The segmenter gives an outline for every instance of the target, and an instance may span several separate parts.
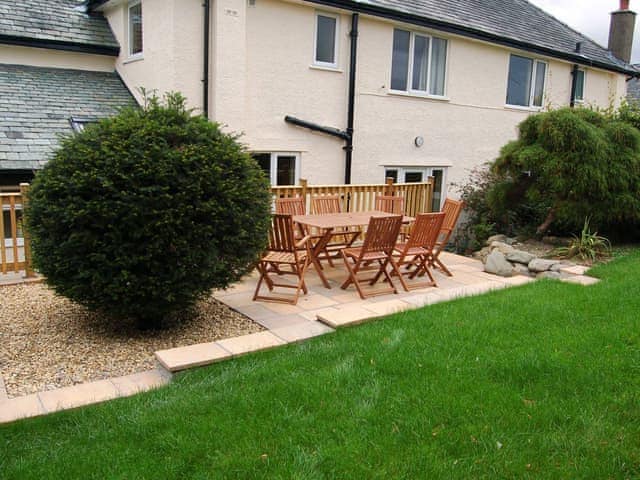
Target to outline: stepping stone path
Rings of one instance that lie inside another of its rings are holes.
[[[4,423],[97,403],[146,391],[168,384],[175,372],[228,360],[242,355],[299,342],[334,332],[338,328],[347,327],[406,310],[532,282],[534,278],[509,272],[509,276],[499,276],[485,272],[485,266],[480,260],[444,253],[440,257],[453,273],[452,278],[435,271],[438,288],[429,288],[372,298],[362,301],[352,289],[347,291],[338,288],[345,273],[337,269],[326,269],[332,288],[326,290],[312,272],[307,279],[309,294],[301,298],[296,306],[251,301],[257,278],[254,274],[226,291],[217,292],[214,297],[268,329],[254,334],[154,352],[159,365],[156,369],[116,378],[86,383],[9,399],[0,376],[0,423]],[[585,276],[586,268],[574,265],[558,265],[556,273],[565,281],[586,285],[594,284],[598,280]],[[503,237],[504,242],[494,242],[486,253],[505,256],[505,262],[511,264],[506,256],[525,260]]]

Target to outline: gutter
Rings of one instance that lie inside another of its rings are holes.
[[[419,16],[366,3],[349,0],[303,0],[306,2],[340,9],[344,9],[368,15],[433,29],[508,47],[584,65],[634,76],[640,76],[638,71],[620,66],[586,58],[582,55],[558,51],[550,48],[544,47],[475,29],[442,21]]]
[[[120,46],[110,46],[72,42],[56,40],[31,38],[11,35],[0,34],[0,44],[4,44],[49,49],[85,53],[118,57],[120,50]]]

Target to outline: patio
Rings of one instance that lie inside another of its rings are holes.
[[[531,282],[532,278],[521,276],[505,278],[485,273],[481,262],[474,259],[445,252],[440,257],[453,273],[452,277],[446,276],[438,270],[432,269],[438,286],[404,292],[398,284],[398,294],[384,295],[361,300],[352,285],[347,291],[340,288],[341,283],[348,277],[342,260],[336,260],[334,269],[325,265],[324,272],[332,289],[325,288],[312,266],[305,277],[309,293],[300,296],[297,305],[292,305],[251,300],[258,276],[256,272],[226,291],[221,291],[214,294],[217,299],[270,330],[296,325],[311,327],[315,323],[321,323],[332,328],[336,328],[359,323],[369,319],[457,298],[484,293],[488,291]]]

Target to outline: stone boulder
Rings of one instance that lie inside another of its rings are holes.
[[[545,271],[537,274],[536,277],[538,279],[559,279],[563,276],[558,272],[549,271]]]
[[[533,254],[524,251],[518,250],[514,250],[505,254],[508,261],[520,264],[527,265],[536,258]]]
[[[489,246],[494,242],[508,243],[507,242],[508,238],[506,235],[502,234],[497,234],[499,235],[494,235],[488,238],[485,245]]]
[[[535,258],[529,262],[528,266],[529,270],[536,273],[549,271],[555,264],[559,263],[559,261]]]
[[[511,277],[513,274],[513,265],[507,261],[506,257],[503,253],[496,249],[494,250],[487,256],[486,261],[484,268],[485,272],[493,274],[504,277]]]
[[[490,244],[490,248],[493,252],[493,250],[497,250],[505,255],[514,251],[515,251],[514,247],[506,243],[495,241]]]

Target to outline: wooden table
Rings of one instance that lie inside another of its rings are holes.
[[[365,211],[361,212],[349,212],[315,215],[293,215],[294,222],[307,228],[313,228],[323,231],[322,236],[313,247],[311,252],[312,256],[311,260],[314,265],[317,272],[325,287],[330,289],[331,287],[323,272],[323,269],[320,263],[319,256],[324,250],[330,241],[335,229],[343,229],[349,227],[361,227],[367,225],[372,217],[382,217],[391,216],[391,213],[379,211]],[[407,224],[414,221],[414,217],[404,216],[403,223]]]

